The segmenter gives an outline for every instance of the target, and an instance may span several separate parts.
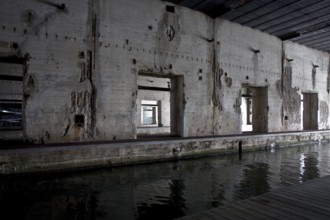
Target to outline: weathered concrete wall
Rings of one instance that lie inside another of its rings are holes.
[[[329,68],[329,56],[327,53],[316,50],[294,43],[287,41],[283,42],[283,52],[284,56],[283,63],[283,117],[287,116],[287,120],[284,119],[284,130],[301,130],[303,122],[302,121],[301,96],[304,93],[317,93],[318,99],[318,129],[329,129],[329,94],[327,84],[327,80]]]
[[[89,43],[91,36],[89,13],[89,1],[72,0],[63,4],[59,2],[37,1],[30,0],[22,1],[13,1],[5,0],[0,2],[0,19],[1,23],[0,38],[0,57],[16,56],[20,58],[25,58],[24,86],[24,137],[35,142],[58,142],[90,139],[90,130],[88,117],[91,113],[90,106],[92,90],[91,83],[88,78],[90,73],[88,52],[90,48]],[[74,125],[74,113],[86,114],[86,126],[77,129]],[[15,45],[15,47],[9,47],[5,45]]]
[[[216,81],[214,91],[219,100],[219,106],[216,111],[218,123],[222,129],[218,131],[221,134],[225,133],[229,134],[234,133],[240,133],[242,123],[241,119],[240,100],[242,85],[257,87],[267,87],[268,98],[268,120],[259,122],[266,125],[269,132],[280,131],[282,130],[280,118],[282,100],[276,90],[276,82],[281,78],[281,67],[282,45],[279,39],[262,32],[234,23],[221,19],[216,19],[215,30],[215,51],[216,55],[215,62],[215,70],[218,75],[215,79]]]
[[[300,108],[300,93],[318,92],[318,129],[329,128],[329,96],[327,83],[329,60],[328,54],[314,50],[289,42],[282,42],[275,37],[222,19],[212,19],[201,13],[158,0],[72,0],[62,5],[63,2],[2,0],[0,4],[0,58],[15,56],[23,60],[23,134],[25,139],[38,143],[125,139],[136,139],[140,119],[138,113],[138,76],[142,74],[169,78],[174,83],[171,101],[171,117],[171,126],[172,134],[186,137],[233,134],[240,134],[242,129],[241,100],[241,86],[267,89],[267,97],[261,96],[266,101],[258,111],[266,113],[256,121],[262,126],[255,131],[270,132],[300,130],[302,126]],[[0,140],[9,135],[5,132],[1,132]]]
[[[209,66],[212,44],[206,40],[212,38],[212,20],[204,15],[185,8],[175,7],[173,12],[166,11],[166,3],[160,1],[146,0],[141,1],[119,0],[100,1],[98,10],[99,18],[98,17],[100,35],[98,41],[100,46],[98,50],[98,73],[96,80],[98,87],[96,103],[98,118],[103,116],[104,120],[96,120],[96,139],[106,139],[114,137],[118,139],[127,138],[135,138],[138,119],[136,113],[137,109],[137,79],[139,73],[170,77],[180,76],[184,77],[184,113],[183,118],[184,136],[211,134],[212,130],[211,123],[212,117],[210,93],[208,89],[211,84]],[[120,121],[122,126],[118,127],[117,121]]]

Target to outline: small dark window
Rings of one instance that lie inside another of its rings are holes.
[[[284,119],[287,120],[288,120],[288,116],[285,116]]]
[[[83,126],[84,124],[84,115],[75,115],[74,121],[75,123],[75,125],[79,126]]]
[[[173,6],[167,5],[166,8],[167,13],[168,12],[175,13],[175,7]]]

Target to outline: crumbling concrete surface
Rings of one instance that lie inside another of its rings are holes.
[[[17,137],[29,142],[38,143],[80,142],[105,140],[136,139],[139,133],[187,137],[238,134],[242,134],[242,87],[249,87],[261,92],[252,97],[252,114],[254,118],[252,124],[252,132],[276,132],[302,130],[304,119],[300,99],[303,94],[316,94],[313,109],[318,109],[319,115],[313,116],[310,128],[329,129],[329,87],[326,80],[329,72],[329,58],[328,54],[287,41],[283,42],[274,36],[219,18],[213,19],[201,13],[160,0],[110,0],[106,1],[92,0],[73,0],[63,3],[29,0],[1,0],[0,5],[0,63],[8,66],[0,69],[2,87],[0,96],[4,102],[16,100],[22,103],[22,125],[19,131],[0,131],[0,139],[11,139]],[[170,103],[165,106],[159,105],[157,112],[160,123],[153,128],[141,128],[141,96],[159,102]],[[156,78],[169,79],[171,87],[143,85],[144,89],[139,89],[139,79],[141,75]],[[10,85],[14,79],[21,81],[16,84],[21,99],[5,97],[5,93],[14,93]],[[22,68],[20,77],[11,75],[13,69],[7,64],[13,62],[13,57]],[[163,99],[155,94],[165,88],[170,95]]]

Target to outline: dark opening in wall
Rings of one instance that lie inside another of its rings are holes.
[[[0,130],[20,130],[23,128],[22,121],[22,101],[18,100],[0,100]]]
[[[85,58],[85,55],[84,51],[80,51],[78,54],[78,58],[83,59]]]
[[[288,120],[288,116],[285,116],[284,119],[287,120]]]
[[[83,126],[84,124],[84,115],[78,114],[80,115],[75,115],[74,120],[76,126]]]
[[[63,4],[58,5],[60,4],[56,5],[55,5],[59,10],[63,10],[67,7],[66,6],[63,2]]]
[[[166,8],[167,13],[168,12],[175,13],[175,6],[173,6],[167,5]]]
[[[16,50],[17,48],[18,50],[19,45],[17,44],[19,43],[13,42],[11,46],[12,48]]]
[[[0,80],[11,81],[23,81],[23,76],[18,76],[4,75],[0,75]]]
[[[22,70],[23,68],[24,58],[15,56],[8,56],[6,57],[0,57],[0,98],[0,130],[22,130],[23,128],[22,118],[23,114],[22,108],[23,98],[23,74]],[[18,48],[18,44],[14,42],[11,45],[12,48]]]

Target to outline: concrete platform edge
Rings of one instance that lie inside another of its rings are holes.
[[[152,162],[156,162],[198,157],[221,154],[238,154],[241,148],[242,152],[298,145],[317,143],[330,140],[330,130],[322,130],[324,131],[294,132],[265,134],[228,136],[218,137],[208,137],[167,139],[148,141],[132,141],[81,144],[46,147],[34,147],[15,149],[8,149],[0,150],[0,175],[36,173],[52,172],[101,167],[107,167]]]

